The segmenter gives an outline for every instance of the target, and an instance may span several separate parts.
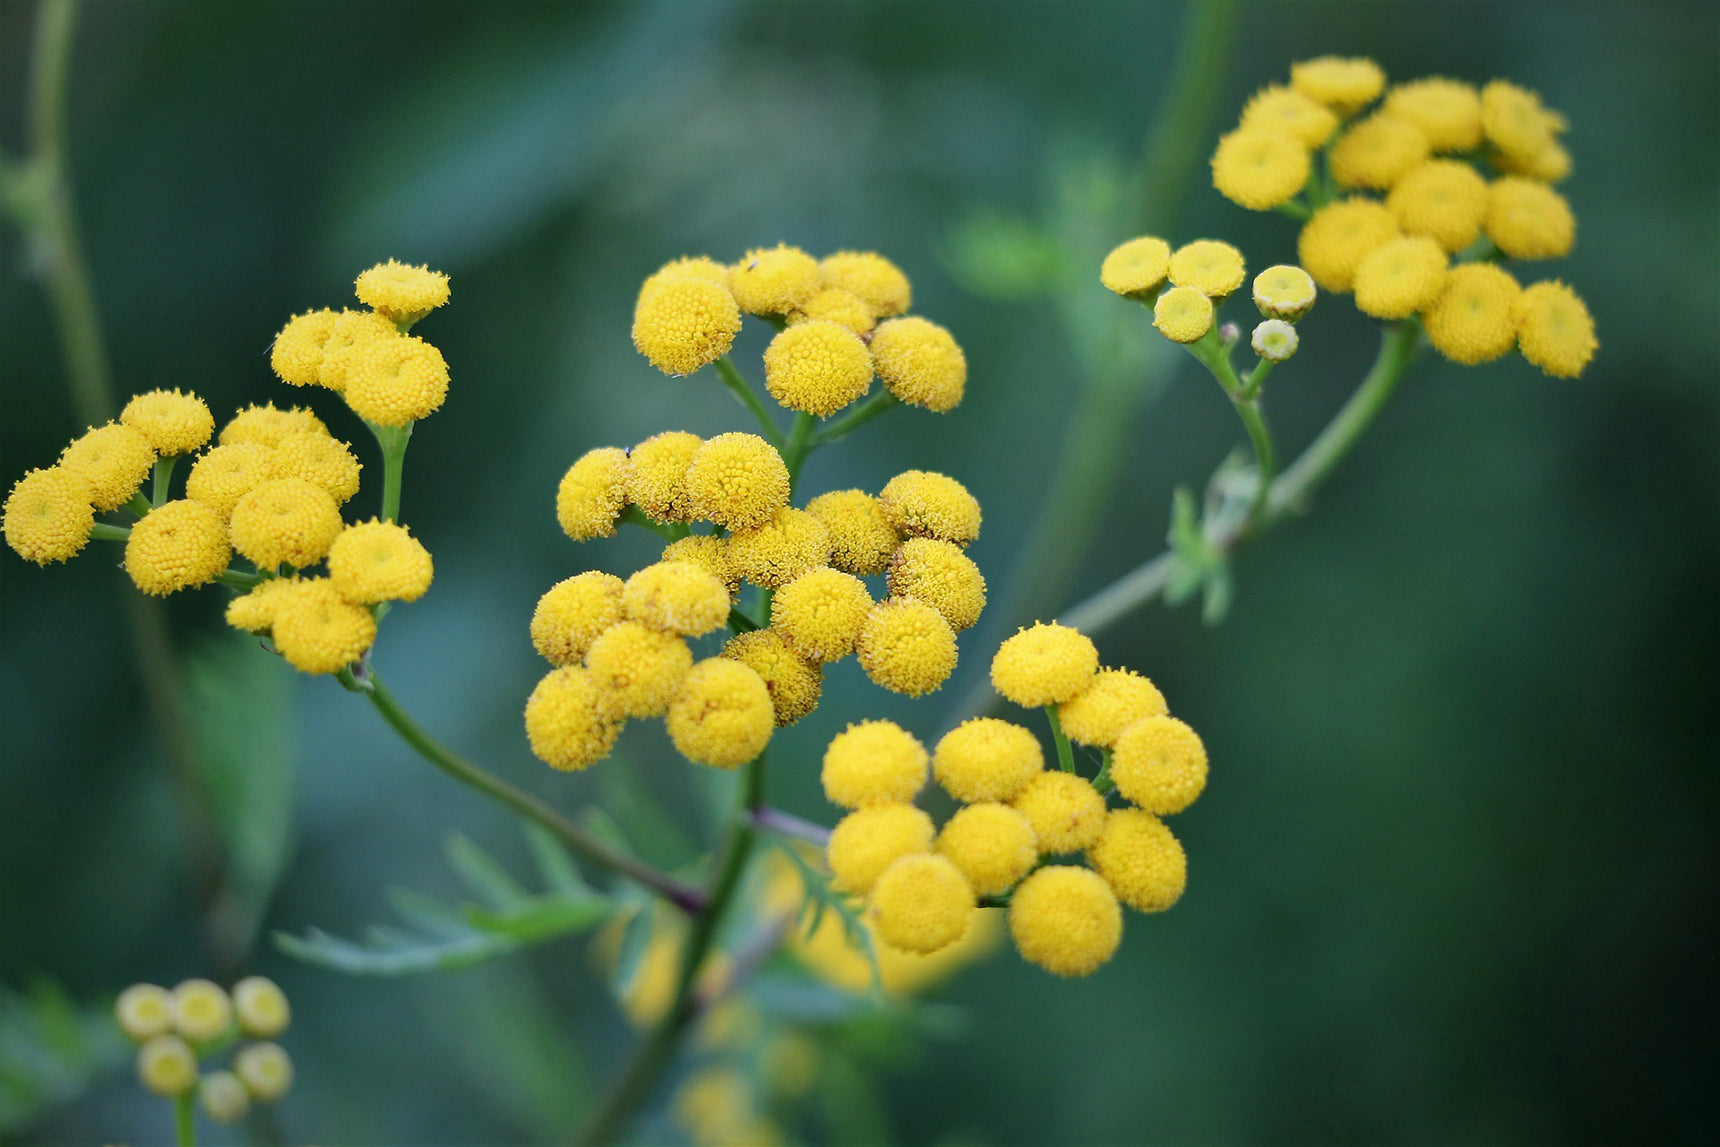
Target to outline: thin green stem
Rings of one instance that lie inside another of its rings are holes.
[[[840,441],[865,423],[900,405],[900,400],[889,389],[882,389],[846,414],[824,427],[812,436],[811,446],[816,447]]]
[[[1056,703],[1044,707],[1051,729],[1061,771],[1068,773],[1076,772],[1071,745],[1062,727]]]
[[[1246,518],[1245,529],[1255,527],[1266,508],[1275,474],[1275,459],[1273,442],[1257,397],[1232,401],[1246,428],[1255,453],[1257,484]]]
[[[780,452],[785,451],[785,444],[767,408],[730,360],[726,356],[716,360],[714,365],[719,376],[731,392],[753,415],[767,441]]]
[[[245,592],[270,579],[263,575],[229,568],[216,575],[216,581],[223,585],[241,592]]]
[[[127,512],[140,519],[148,515],[153,508],[149,499],[140,491],[125,503],[123,507]]]
[[[1296,220],[1304,222],[1312,218],[1312,210],[1299,196],[1298,198],[1276,205],[1275,210]]]
[[[686,535],[675,531],[669,524],[658,522],[651,518],[635,505],[629,505],[622,512],[617,520],[620,522],[635,525],[645,529],[668,541],[673,541]]]
[[[403,426],[383,426],[367,422],[383,454],[384,478],[381,512],[381,521],[394,522],[399,520],[404,461],[415,423],[408,423]]]
[[[1209,149],[1209,125],[1223,89],[1227,60],[1236,22],[1237,0],[1202,0],[1188,6],[1173,65],[1144,147],[1141,163],[1141,220],[1147,232],[1162,233],[1179,214],[1182,203],[1194,181],[1188,175]]]
[[[1251,399],[1257,398],[1262,393],[1264,382],[1276,364],[1272,360],[1263,358],[1258,361],[1256,365],[1244,378],[1244,397]]]
[[[151,507],[159,507],[167,501],[171,488],[171,478],[178,460],[178,455],[157,458],[154,466],[150,501]]]
[[[738,634],[763,628],[760,622],[737,606],[731,606],[727,624],[733,633]]]
[[[807,457],[818,444],[813,435],[816,424],[815,416],[803,411],[797,413],[784,452],[785,463],[789,472],[791,491],[798,482],[801,469]]]
[[[130,527],[98,522],[93,526],[90,536],[92,540],[111,541],[124,541],[129,539],[131,531]]]
[[[1115,785],[1111,778],[1112,750],[1108,748],[1103,748],[1101,754],[1101,765],[1093,781],[1094,788],[1102,796],[1108,796],[1114,789]]]
[[[174,1121],[177,1147],[196,1147],[195,1104],[196,1093],[194,1089],[174,1099]]]

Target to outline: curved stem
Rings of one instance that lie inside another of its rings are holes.
[[[1071,745],[1062,728],[1057,705],[1051,704],[1044,707],[1051,729],[1061,771],[1068,773],[1075,773],[1075,767]]]
[[[797,483],[801,469],[807,457],[819,443],[813,433],[816,423],[814,416],[805,412],[797,412],[784,452],[785,463],[789,472],[791,491]]]
[[[131,528],[102,522],[96,522],[93,527],[90,536],[92,540],[115,541],[124,541],[130,538]]]
[[[393,522],[399,519],[404,460],[415,424],[409,423],[400,427],[381,426],[367,422],[382,451],[384,464],[384,481],[381,512],[381,521]]]
[[[840,441],[860,426],[900,404],[900,400],[887,388],[880,391],[845,415],[825,427],[812,436],[811,446],[815,447]]]
[[[759,807],[752,812],[752,820],[755,826],[784,836],[806,841],[822,848],[827,846],[832,830],[815,823],[771,807]]]
[[[1256,526],[1266,508],[1275,476],[1275,459],[1273,443],[1257,397],[1234,401],[1234,405],[1248,432],[1256,456],[1257,485],[1245,521],[1245,529]]]
[[[716,360],[714,365],[720,378],[741,403],[752,413],[767,441],[780,452],[785,452],[786,446],[766,407],[729,359],[725,356]]]
[[[1223,88],[1228,52],[1235,28],[1237,0],[1200,0],[1189,5],[1164,96],[1155,115],[1142,155],[1142,221],[1147,231],[1163,230],[1179,213],[1183,198],[1194,184],[1188,174],[1205,156],[1209,145],[1209,125]]]
[[[171,487],[171,477],[179,459],[176,455],[157,459],[154,465],[150,501],[152,507],[159,507],[167,501]]]
[[[196,1147],[195,1112],[195,1089],[175,1098],[174,1103],[174,1113],[175,1135],[177,1147]]]

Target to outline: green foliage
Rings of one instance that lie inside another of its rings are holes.
[[[774,840],[775,847],[787,857],[797,870],[805,892],[805,897],[794,927],[809,936],[817,931],[829,911],[836,914],[848,943],[862,952],[868,961],[874,997],[882,994],[881,974],[872,933],[861,920],[860,910],[850,898],[832,888],[826,875],[810,864],[794,845]]]
[[[56,1107],[64,1105],[83,1093],[95,1078],[117,1068],[126,1059],[128,1046],[118,1031],[107,1008],[82,1007],[70,999],[58,985],[45,979],[23,993],[0,988],[0,1136],[19,1132]]]
[[[1228,613],[1233,597],[1234,583],[1227,554],[1209,538],[1196,511],[1194,495],[1185,487],[1179,487],[1174,493],[1172,523],[1167,538],[1176,563],[1165,590],[1165,601],[1173,606],[1189,600],[1196,592],[1204,591],[1202,617],[1210,625],[1220,624]]]

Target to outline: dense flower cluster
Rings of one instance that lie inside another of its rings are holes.
[[[115,1020],[124,1034],[139,1046],[136,1064],[140,1082],[154,1094],[175,1099],[194,1093],[208,1117],[229,1124],[243,1118],[253,1103],[273,1103],[286,1094],[294,1079],[290,1056],[274,1041],[288,1028],[292,1014],[287,998],[273,981],[254,975],[236,983],[230,994],[212,981],[196,979],[183,982],[171,990],[147,982],[133,985],[120,994],[115,1003]],[[202,1072],[199,1066],[238,1041],[243,1041],[228,1068]]]

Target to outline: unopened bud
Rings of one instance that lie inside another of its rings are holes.
[[[1297,265],[1276,265],[1259,272],[1253,283],[1253,298],[1262,316],[1269,319],[1280,319],[1293,322],[1304,316],[1314,304],[1318,292],[1309,273]]]
[[[1274,363],[1281,363],[1291,358],[1298,348],[1299,338],[1295,328],[1285,321],[1277,319],[1268,319],[1257,325],[1252,335],[1251,345],[1256,354],[1261,358]]]

